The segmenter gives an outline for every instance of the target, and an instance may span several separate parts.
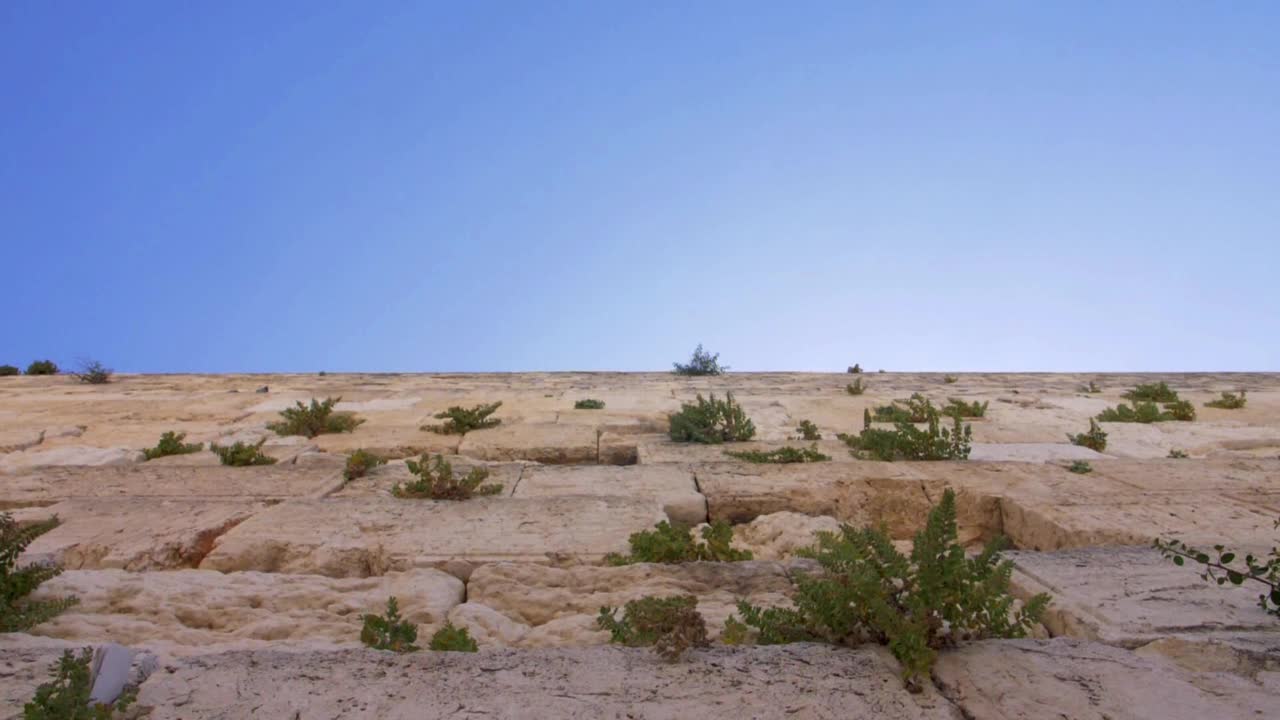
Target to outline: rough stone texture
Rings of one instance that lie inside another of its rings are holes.
[[[660,504],[672,521],[692,525],[705,521],[707,516],[706,498],[698,492],[691,471],[674,466],[606,466],[573,467],[553,466],[531,466],[526,468],[520,477],[514,497],[552,497],[569,495],[614,496],[654,499]]]
[[[1039,592],[1049,592],[1054,599],[1043,621],[1052,634],[1093,639],[1134,648],[1159,638],[1185,634],[1217,634],[1256,630],[1280,631],[1280,621],[1258,607],[1256,587],[1222,588],[1201,579],[1193,568],[1176,566],[1151,547],[1074,549],[1047,553],[1022,552],[1006,554],[1016,565],[1014,585],[1024,598]]]
[[[788,605],[792,590],[791,571],[800,566],[774,562],[751,561],[734,563],[640,564],[616,567],[579,566],[562,569],[515,563],[496,563],[477,568],[468,581],[468,605],[483,605],[526,627],[500,626],[489,632],[498,640],[517,635],[516,645],[528,646],[600,644],[608,641],[608,635],[598,629],[594,622],[602,606],[621,607],[625,602],[647,596],[693,595],[698,598],[698,610],[706,620],[710,636],[718,637],[726,618],[733,612],[739,598],[765,606]],[[560,623],[561,632],[548,637],[546,632],[529,638],[529,632],[552,623]]]
[[[332,497],[353,497],[378,496],[390,497],[395,484],[413,482],[416,478],[408,469],[404,459],[394,459],[376,468],[364,477],[345,483],[340,490],[332,493]],[[500,484],[503,488],[501,496],[511,497],[520,480],[526,464],[520,463],[492,463],[454,455],[444,457],[450,464],[456,477],[463,476],[476,467],[483,467],[490,472],[485,484]],[[408,459],[419,461],[420,455]]]
[[[104,466],[133,464],[142,460],[142,456],[139,451],[126,448],[106,448],[70,446],[45,449],[34,449],[10,453],[0,456],[0,473],[14,473],[43,467],[64,466]]]
[[[121,569],[133,571],[158,570],[196,567],[201,562],[218,537],[266,506],[264,502],[245,500],[197,500],[141,498],[81,498],[64,501],[51,506],[17,511],[17,519],[43,519],[55,514],[62,522],[59,526],[39,537],[28,547],[25,557],[31,561],[52,560],[67,569]]]
[[[365,579],[336,579],[312,575],[276,575],[252,572],[226,574],[200,570],[135,573],[114,570],[69,571],[43,585],[36,597],[76,596],[81,601],[68,612],[33,630],[36,634],[87,643],[114,642],[183,654],[221,649],[245,649],[275,642],[358,645],[362,613],[382,614],[388,597],[397,596],[402,617],[421,626],[420,632],[429,633],[442,623],[450,609],[463,601],[464,585],[459,579],[438,570],[420,569]]]
[[[53,670],[63,652],[70,650],[78,655],[85,647],[104,648],[86,643],[72,642],[17,633],[0,634],[0,718],[21,718],[23,705],[31,700],[38,686],[51,680]],[[126,668],[113,667],[111,673],[121,672],[124,682],[135,687],[139,686],[155,669],[156,659],[151,653],[134,652],[130,666]],[[95,684],[95,693],[104,689],[102,684]],[[130,651],[117,645],[116,650]]]
[[[0,486],[0,508],[50,504],[70,498],[114,498],[129,497],[218,498],[233,497],[278,498],[308,496],[323,493],[341,479],[341,459],[326,457],[324,462],[300,466],[280,464],[239,468],[213,464],[209,466],[181,465],[163,462],[193,456],[173,456],[135,465],[97,468],[75,467],[47,468],[9,477]]]
[[[734,527],[733,547],[751,551],[755,560],[779,560],[791,557],[796,550],[813,546],[816,541],[814,534],[820,531],[838,532],[842,523],[834,518],[827,516],[810,516],[788,511],[759,516],[748,523]]]
[[[530,424],[503,424],[496,427],[467,433],[459,446],[458,453],[479,459],[501,461],[524,460],[555,464],[597,463],[599,455],[599,445],[596,429],[592,427],[549,423]]]
[[[1087,448],[1069,444],[1057,443],[975,443],[972,448],[969,459],[973,461],[1004,461],[1039,462],[1083,460],[1090,461],[1105,458],[1106,455]]]
[[[1039,720],[1043,718],[1070,718],[1074,720],[1145,720],[1151,718],[1185,720],[1262,718],[1272,715],[1275,705],[1274,686],[1227,673],[1191,674],[1160,658],[1141,656],[1124,649],[1078,640],[1057,639],[1051,640],[989,641],[968,645],[941,655],[932,676],[944,695],[962,709],[965,717],[998,720]]]
[[[738,649],[718,648],[693,653],[688,662],[668,664],[646,649],[598,648],[563,650],[494,650],[475,653],[422,653],[406,655],[359,650],[326,653],[242,652],[185,658],[154,674],[142,687],[138,705],[151,709],[152,720],[254,717],[273,718],[341,717],[386,720],[425,720],[469,715],[496,718],[549,718],[677,720],[717,717],[773,719],[881,718],[885,720],[961,720],[958,711],[932,689],[915,696],[902,689],[893,660],[878,649],[840,650],[815,644]]]
[[[336,577],[361,577],[417,567],[442,567],[463,577],[467,571],[455,566],[509,560],[555,563],[599,561],[606,553],[626,551],[628,535],[667,518],[655,502],[612,497],[516,498],[489,497],[454,502],[371,497],[289,501],[260,512],[220,537],[199,567],[223,571],[252,570],[272,572],[321,574]]]

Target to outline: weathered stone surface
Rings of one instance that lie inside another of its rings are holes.
[[[59,526],[38,538],[27,548],[26,557],[30,560],[53,560],[67,569],[120,569],[136,571],[189,568],[199,564],[219,536],[267,506],[266,502],[247,500],[202,500],[142,498],[76,498],[50,506],[17,511],[14,516],[20,519],[43,519],[55,514],[62,522]]]
[[[107,649],[93,644],[67,641],[18,633],[0,634],[0,718],[21,718],[24,704],[32,700],[38,686],[51,680],[53,671],[63,653],[69,650],[78,656],[86,647],[98,651]],[[121,680],[135,687],[140,685],[155,668],[156,660],[154,655],[144,652],[133,652],[131,665],[121,668],[115,662],[121,659],[126,659],[131,650],[115,645],[109,645],[114,651],[123,651],[125,658],[121,658],[113,651],[108,672],[113,675],[112,680]],[[94,688],[95,695],[106,688],[108,678],[100,677]]]
[[[496,427],[467,433],[459,446],[458,453],[483,460],[502,461],[523,460],[554,464],[597,463],[599,456],[597,431],[594,427],[549,423],[503,424]]]
[[[420,633],[429,633],[442,623],[450,610],[463,601],[464,585],[459,579],[438,570],[417,569],[368,579],[336,579],[313,575],[279,575],[251,572],[226,574],[201,570],[134,573],[115,570],[67,572],[41,586],[36,598],[72,595],[80,599],[78,606],[33,630],[37,634],[84,643],[115,642],[179,654],[260,647],[272,642],[357,645],[363,613],[382,614],[388,597],[397,596],[402,617],[421,626]]]
[[[1054,597],[1043,621],[1052,634],[1098,640],[1131,648],[1164,637],[1186,634],[1218,634],[1254,630],[1280,631],[1280,622],[1257,606],[1257,592],[1252,588],[1223,588],[1203,580],[1192,566],[1178,567],[1151,547],[1113,547],[1038,553],[1028,552],[1006,553],[1016,566],[1014,585],[1023,597],[1046,591]]]
[[[1027,640],[978,642],[941,654],[932,676],[944,695],[963,711],[964,717],[997,720],[1038,720],[1042,718],[1070,718],[1074,720],[1145,720],[1152,717],[1173,720],[1203,720],[1207,718],[1262,718],[1274,710],[1275,694],[1265,686],[1246,678],[1225,674],[1191,674],[1160,658],[1144,657],[1124,649],[1086,641],[1057,639],[1048,641]]]
[[[691,472],[687,469],[674,466],[529,466],[523,470],[514,497],[551,497],[571,495],[614,496],[653,499],[661,505],[671,520],[690,525],[705,521],[707,516],[706,498],[698,492]]]
[[[1091,449],[1063,442],[1064,443],[974,443],[969,459],[973,461],[999,461],[1040,462],[1082,460],[1091,461],[1107,457]]]
[[[885,720],[961,720],[958,711],[931,689],[914,696],[901,687],[894,661],[878,648],[843,650],[817,645],[793,645],[739,649],[719,648],[694,652],[686,663],[666,663],[646,649],[596,648],[561,650],[483,650],[478,653],[420,653],[405,655],[359,650],[320,653],[240,652],[183,658],[143,684],[138,703],[155,720],[247,717],[280,718],[342,717],[387,720],[427,720],[467,714],[493,718],[547,718],[681,720],[689,718],[736,717],[765,720],[801,718],[881,718]]]
[[[740,598],[761,605],[788,605],[792,591],[791,566],[776,562],[747,561],[734,563],[640,564],[616,567],[580,566],[560,569],[520,563],[496,563],[477,568],[468,581],[468,604],[481,604],[526,627],[523,633],[505,626],[490,633],[496,637],[519,635],[516,644],[529,647],[550,645],[584,645],[606,643],[609,636],[594,625],[601,606],[622,607],[626,602],[651,595],[660,596],[691,594],[698,598],[698,610],[706,619],[710,636],[717,637]],[[552,623],[560,623],[560,633],[542,633],[531,638],[529,633]]]
[[[441,567],[465,577],[466,565],[507,560],[565,563],[599,561],[606,553],[626,551],[628,534],[651,527],[667,517],[653,501],[609,497],[519,498],[488,497],[456,502],[370,497],[287,501],[263,511],[220,537],[200,568],[227,571],[244,570],[319,574],[337,577],[361,577],[417,567]]]
[[[793,556],[796,550],[809,547],[816,543],[815,533],[822,531],[837,533],[841,525],[840,521],[828,516],[812,516],[789,512],[780,512],[760,516],[748,523],[734,526],[733,547],[751,551],[755,560],[781,560]]]
[[[416,478],[408,469],[404,459],[394,459],[370,471],[368,475],[345,483],[340,490],[332,493],[333,497],[390,496],[396,484],[413,482]],[[503,491],[498,495],[510,497],[516,488],[527,464],[521,463],[506,463],[486,462],[460,456],[442,456],[450,463],[455,477],[464,476],[474,468],[481,467],[489,471],[489,476],[485,483],[502,485]],[[414,456],[412,460],[419,461],[421,456]]]
[[[177,498],[279,498],[315,495],[324,492],[341,479],[342,459],[330,457],[321,462],[300,466],[278,464],[243,468],[214,465],[179,465],[165,462],[165,458],[134,465],[93,468],[81,467],[46,468],[8,477],[0,486],[0,508],[54,503],[70,498],[172,497]],[[191,456],[175,456],[171,459],[185,458]]]
[[[142,460],[141,452],[124,447],[104,448],[81,446],[65,446],[49,449],[37,448],[0,455],[0,473],[14,473],[37,468],[56,466],[103,466],[132,464]]]

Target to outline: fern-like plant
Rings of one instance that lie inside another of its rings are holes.
[[[181,442],[186,438],[186,433],[176,433],[172,431],[166,431],[160,438],[156,447],[143,450],[145,460],[153,460],[161,457],[196,453],[203,449],[203,443],[194,443],[190,444]]]
[[[491,428],[500,424],[501,419],[489,417],[503,404],[499,402],[478,405],[470,408],[458,406],[452,406],[443,412],[435,414],[433,418],[445,420],[444,424],[424,425],[422,429],[442,434],[463,434],[475,430]]]
[[[1239,409],[1245,407],[1247,402],[1246,391],[1242,389],[1238,394],[1223,391],[1220,398],[1205,403],[1206,407],[1222,409]]]
[[[359,639],[365,646],[379,650],[388,650],[400,653],[414,652],[420,649],[414,644],[417,639],[417,629],[416,625],[402,619],[399,613],[397,597],[391,596],[387,601],[385,615],[365,614],[361,616],[363,624]]]
[[[1106,448],[1107,444],[1107,434],[1098,424],[1094,419],[1090,419],[1090,427],[1088,432],[1074,435],[1068,434],[1067,436],[1071,444],[1088,448],[1102,453]]]
[[[574,405],[574,409],[581,409],[590,410],[603,409],[605,406],[605,402],[601,400],[588,398],[576,401]]]
[[[796,430],[801,439],[808,441],[814,441],[821,440],[822,436],[817,426],[807,419],[801,421]]]
[[[370,470],[386,463],[385,459],[373,453],[363,449],[357,449],[348,456],[345,464],[343,476],[347,482],[366,476]]]
[[[629,536],[630,553],[626,555],[611,553],[604,558],[607,564],[617,566],[639,563],[651,563],[674,564],[703,561],[728,562],[752,560],[752,552],[732,548],[733,528],[724,520],[718,520],[701,529],[702,543],[695,542],[688,527],[672,524],[666,521],[659,522],[654,530],[640,531]]]
[[[597,626],[610,633],[610,642],[632,647],[652,647],[663,658],[672,662],[678,660],[691,648],[709,646],[709,642],[705,620],[697,610],[697,600],[694,595],[664,597],[650,596],[625,603],[622,619],[617,619],[617,608],[602,607],[597,620]]]
[[[864,416],[864,428],[859,435],[841,434],[837,437],[849,446],[853,455],[858,458],[885,461],[908,460],[930,461],[967,459],[972,449],[972,426],[963,424],[959,417],[953,417],[953,427],[949,429],[940,426],[940,417],[936,411],[930,411],[927,429],[921,429],[909,422],[897,422],[894,431],[869,427],[868,418]]]
[[[941,409],[941,413],[946,416],[962,418],[979,418],[984,417],[989,405],[989,401],[980,402],[976,401],[969,403],[957,398],[948,398],[948,404]]]
[[[446,624],[437,630],[432,636],[429,643],[429,649],[433,651],[450,652],[478,652],[478,646],[465,627],[460,628],[455,626],[450,622],[446,622]]]
[[[499,484],[483,484],[489,477],[488,468],[474,467],[465,476],[455,477],[451,464],[440,455],[430,458],[428,454],[423,454],[418,461],[406,460],[406,466],[416,479],[405,484],[398,483],[391,489],[394,497],[410,499],[465,500],[478,496],[494,495],[502,491],[503,486]]]
[[[964,640],[1023,637],[1039,620],[1050,600],[1047,595],[1036,595],[1015,611],[1015,599],[1009,591],[1013,562],[999,560],[1000,543],[994,540],[979,554],[970,558],[958,543],[954,491],[947,489],[938,505],[931,510],[925,527],[916,534],[910,556],[900,553],[881,529],[843,526],[839,533],[819,532],[816,546],[804,553],[818,562],[823,573],[798,575],[796,595],[791,608],[762,608],[739,602],[739,616],[725,626],[731,640],[742,640],[750,627],[761,645],[813,640],[848,646],[872,642],[885,644],[901,664],[907,688],[918,692],[930,673],[938,651]]]
[[[735,402],[732,393],[727,393],[724,400],[717,400],[713,393],[706,400],[698,393],[695,403],[683,403],[680,412],[669,414],[669,437],[677,442],[694,442],[712,444],[749,440],[755,433],[755,427],[740,405]]]
[[[222,465],[238,467],[268,465],[276,463],[277,459],[269,456],[262,452],[262,448],[265,442],[264,438],[253,444],[237,441],[229,446],[221,446],[214,443],[210,443],[210,450],[217,454]]]
[[[28,546],[37,538],[55,528],[60,523],[56,517],[43,521],[20,526],[8,513],[0,513],[0,632],[23,632],[51,619],[76,604],[78,600],[72,597],[41,601],[30,600],[30,595],[43,583],[60,574],[63,570],[55,564],[19,564],[19,559]]]
[[[93,703],[91,697],[93,684],[91,669],[93,658],[93,648],[85,647],[79,656],[67,649],[53,668],[53,677],[51,681],[38,686],[32,700],[24,705],[22,720],[110,720],[127,717],[127,710],[135,702],[137,694],[136,688],[126,688],[113,703]]]
[[[334,407],[341,401],[341,397],[330,397],[321,402],[313,398],[308,406],[299,400],[294,407],[279,412],[283,420],[266,426],[281,436],[297,435],[312,438],[321,434],[351,432],[364,421],[351,413],[334,411]]]
[[[677,362],[673,364],[675,374],[687,376],[710,376],[719,375],[729,370],[728,366],[721,366],[718,362],[719,353],[711,354],[704,351],[700,343],[693,353],[689,363],[683,364]]]
[[[788,446],[769,451],[725,451],[726,455],[748,462],[763,464],[779,464],[802,463],[829,461],[830,457],[818,451],[816,445],[808,448],[803,447],[799,448]]]

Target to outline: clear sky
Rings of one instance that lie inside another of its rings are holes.
[[[1141,2],[172,2],[0,2],[0,319],[0,364],[93,357],[120,371],[464,371],[666,369],[702,342],[736,370],[839,370],[857,361],[870,370],[1280,370],[1280,2]]]

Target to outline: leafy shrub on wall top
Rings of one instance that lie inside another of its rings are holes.
[[[503,404],[499,402],[478,405],[470,408],[458,406],[452,406],[446,410],[433,416],[433,418],[445,420],[444,424],[424,425],[422,429],[442,434],[464,434],[471,431],[495,427],[500,424],[501,419],[489,417]]]
[[[39,360],[31,362],[26,369],[25,374],[30,375],[53,375],[58,374],[59,370],[58,366],[52,360]]]
[[[719,375],[729,370],[728,366],[721,366],[718,362],[719,353],[711,354],[704,351],[700,343],[693,353],[688,364],[673,363],[674,373],[678,375],[691,376],[710,376]]]
[[[295,406],[279,412],[283,420],[266,426],[281,436],[301,436],[312,438],[322,434],[351,432],[364,421],[351,413],[334,411],[335,405],[341,401],[341,397],[331,397],[321,401],[312,398],[309,406],[298,400]]]
[[[172,430],[163,433],[156,446],[143,451],[146,460],[152,460],[162,457],[195,453],[203,450],[203,443],[183,443],[187,433],[176,433]]]

